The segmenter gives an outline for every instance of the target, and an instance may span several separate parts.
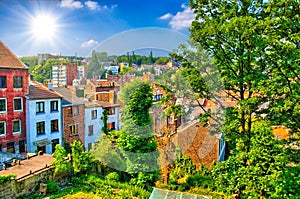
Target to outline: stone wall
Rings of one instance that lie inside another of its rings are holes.
[[[53,180],[56,181],[60,179],[60,177],[55,177],[55,179],[53,174],[54,170],[54,167],[49,167],[47,168],[39,171],[25,177],[20,178],[11,180],[12,181],[2,184],[0,184],[0,198],[3,199],[13,199],[18,197],[19,196],[24,195],[28,195],[34,192],[39,192],[39,189],[40,183],[43,183],[49,180]]]

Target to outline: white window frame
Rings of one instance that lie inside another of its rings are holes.
[[[6,136],[6,121],[0,121],[0,123],[4,123],[4,134],[0,134],[0,137],[5,136]]]
[[[59,110],[59,101],[57,100],[51,100],[50,102],[50,112],[58,112]],[[53,103],[57,105],[57,110],[51,110],[52,106],[51,105]]]
[[[7,113],[7,99],[5,98],[0,98],[0,100],[5,100],[5,111],[0,111],[0,115],[2,113]]]
[[[45,101],[39,101],[35,102],[35,110],[36,114],[44,114],[45,112],[45,107],[46,109],[45,105]],[[43,108],[42,112],[41,110],[41,107]],[[40,105],[42,104],[42,106],[41,106]],[[39,113],[38,111],[39,109]],[[39,103],[39,106],[38,105]]]
[[[91,113],[91,119],[97,119],[98,115],[98,113],[96,109],[94,110],[92,110]]]
[[[17,120],[12,120],[12,130],[13,134],[20,134],[22,131],[22,124],[20,119],[15,119]],[[19,124],[20,128],[18,132],[14,132],[13,129],[13,122],[15,121],[19,121]]]
[[[14,112],[22,112],[23,110],[23,98],[21,97],[17,97],[13,99],[13,106]],[[21,99],[21,109],[19,110],[15,110],[15,100],[17,99]]]

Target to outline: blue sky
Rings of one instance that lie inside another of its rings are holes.
[[[23,56],[31,56],[40,53],[49,53],[65,55],[69,55],[88,56],[93,49],[99,49],[102,51],[112,51],[111,53],[120,53],[131,50],[134,48],[151,48],[169,49],[174,47],[169,43],[176,44],[182,43],[182,39],[189,36],[189,28],[194,16],[188,5],[188,0],[153,0],[149,1],[133,0],[0,0],[0,25],[1,29],[0,34],[0,40],[4,42],[18,57]],[[159,41],[158,43],[152,42],[153,46],[148,44],[155,40]],[[120,49],[125,48],[121,51],[114,51],[112,49]],[[134,43],[139,45],[129,45]],[[111,49],[107,49],[109,45]]]

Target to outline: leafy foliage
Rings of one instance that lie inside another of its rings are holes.
[[[59,186],[57,185],[55,181],[49,180],[51,181],[48,181],[46,182],[47,186],[47,194],[54,194],[59,192],[60,190]]]
[[[90,166],[90,165],[93,161],[93,157],[91,155],[88,151],[84,151],[84,148],[81,142],[76,140],[75,141],[71,143],[72,157],[72,167],[75,173],[83,172],[89,170]]]
[[[237,194],[243,197],[282,197],[282,193],[278,189],[278,181],[282,176],[282,172],[287,162],[286,157],[281,146],[279,145],[278,141],[274,139],[271,129],[267,123],[263,122],[255,122],[251,132],[252,136],[250,141],[249,152],[241,151],[234,156],[230,156],[228,160],[220,163],[213,169],[212,174],[215,184],[217,190],[230,194]],[[237,147],[240,149],[244,148],[244,144],[243,140],[237,140]]]
[[[50,58],[52,59],[48,59],[45,64],[37,65],[32,69],[31,73],[35,80],[42,83],[47,82],[51,77],[52,66],[64,64],[69,64],[70,62],[69,60],[65,59],[58,59]]]
[[[123,122],[122,130],[120,130],[117,140],[117,146],[121,149],[126,161],[126,171],[134,177],[131,181],[131,183],[142,186],[146,181],[148,186],[154,185],[155,180],[158,176],[158,157],[157,146],[155,138],[152,132],[153,130],[151,123],[151,118],[149,114],[149,109],[152,105],[152,89],[148,83],[139,80],[135,80],[121,88],[121,99],[125,106],[122,111],[121,121]]]
[[[101,118],[101,119],[103,122],[102,132],[107,135],[108,135],[109,131],[108,125],[107,120],[108,122],[108,110],[105,109],[103,112],[103,114]]]
[[[121,171],[125,171],[126,170],[126,166],[125,161],[122,156],[122,154],[120,151],[113,143],[106,134],[101,134],[99,138],[99,142],[94,145],[93,146],[91,151],[90,151],[93,157],[99,161],[101,163],[110,167]]]
[[[0,176],[0,184],[3,184],[7,182],[12,180],[12,179],[16,178],[16,175],[14,174],[10,174],[8,175],[4,175]]]
[[[52,165],[56,166],[55,167],[54,173],[74,172],[76,174],[82,172],[88,171],[90,169],[91,165],[94,161],[93,157],[91,156],[90,152],[84,150],[83,146],[80,141],[74,141],[74,142],[70,144],[71,150],[71,154],[67,154],[66,150],[62,146],[58,145],[56,145],[56,149],[54,153],[53,154],[54,160],[52,161]]]
[[[118,173],[116,172],[112,172],[108,174],[105,176],[106,181],[107,180],[114,181],[119,181],[120,178]]]
[[[54,167],[55,166],[54,172],[55,174],[60,173],[62,173],[70,171],[71,166],[70,159],[67,159],[67,153],[63,146],[57,145],[56,144],[55,151],[53,154],[54,159],[53,160],[51,163]]]

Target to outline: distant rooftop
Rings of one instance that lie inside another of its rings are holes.
[[[54,87],[53,89],[63,97],[62,102],[62,106],[68,106],[75,105],[84,104],[84,101],[71,92],[66,88],[62,87]]]

